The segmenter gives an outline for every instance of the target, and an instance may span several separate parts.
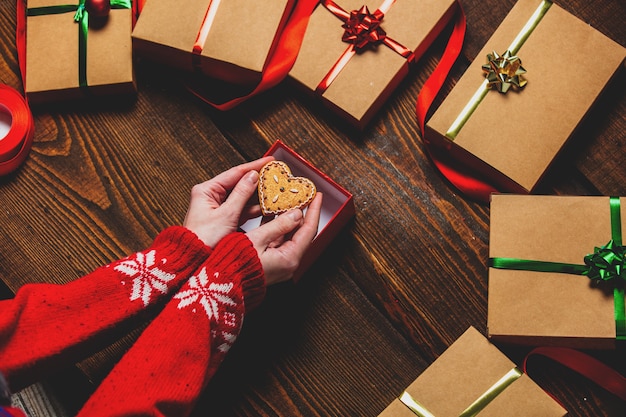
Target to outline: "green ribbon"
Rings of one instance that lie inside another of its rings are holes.
[[[494,399],[511,384],[521,376],[522,372],[517,368],[513,368],[495,383],[481,395],[468,407],[458,416],[461,417],[473,417],[477,415]],[[422,405],[415,400],[406,390],[399,398],[401,402],[415,414],[419,417],[436,417]]]
[[[61,14],[74,12],[73,20],[78,24],[78,40],[79,56],[78,60],[79,70],[79,86],[86,94],[88,85],[87,82],[87,40],[89,24],[88,13],[85,7],[85,0],[79,0],[77,4],[72,4],[52,6],[46,6],[31,8],[27,8],[27,16],[40,16],[54,14]],[[132,6],[132,0],[110,0],[111,9],[130,9]]]
[[[609,282],[613,284],[614,308],[614,315],[617,340],[626,340],[626,307],[624,297],[625,292],[626,274],[625,262],[626,256],[626,248],[622,243],[620,197],[610,197],[609,201],[611,221],[611,238],[606,245],[594,248],[594,252],[584,257],[584,265],[541,261],[528,260],[513,258],[490,258],[489,266],[495,268],[542,272],[550,272],[583,275],[592,280]]]

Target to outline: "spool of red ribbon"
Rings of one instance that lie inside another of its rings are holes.
[[[12,88],[6,85],[0,84],[0,120],[7,120],[9,127],[8,131],[4,137],[0,137],[0,175],[5,175],[17,169],[25,160],[31,148],[34,134],[34,125],[33,118],[28,105],[23,96],[18,92]]]

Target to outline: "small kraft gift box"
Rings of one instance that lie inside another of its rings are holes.
[[[538,386],[532,379],[518,369],[515,364],[492,344],[474,327],[470,327],[444,352],[397,398],[396,397],[378,417],[444,417],[477,416],[481,417],[526,416],[558,417],[566,415],[567,411]]]
[[[598,97],[621,67],[626,55],[626,49],[557,5],[547,0],[519,0],[506,17],[427,123],[424,139],[430,144],[443,148],[455,159],[489,180],[501,191],[522,194],[533,192],[551,164]]]
[[[494,194],[490,204],[490,224],[488,302],[488,334],[492,341],[523,345],[557,346],[581,349],[614,349],[621,340],[626,340],[626,329],[624,287],[626,283],[625,254],[622,237],[626,215],[624,202],[618,197],[590,196],[554,196]]]
[[[24,84],[26,96],[31,104],[105,96],[136,94],[136,85],[134,75],[131,37],[133,20],[130,0],[111,0],[108,15],[98,17],[87,11],[84,0],[27,0],[26,19],[26,68]]]
[[[314,166],[279,139],[268,150],[264,156],[274,156],[275,160],[284,162],[289,168],[293,177],[305,177],[313,182],[318,192],[323,194],[322,206],[317,234],[309,247],[292,279],[296,283],[323,252],[326,248],[355,215],[355,208],[352,194]],[[261,217],[256,217],[248,221],[240,227],[246,232],[260,226],[265,219]]]
[[[334,1],[322,0],[311,15],[298,57],[289,74],[296,84],[320,100],[356,128],[363,129],[408,73],[410,63],[419,59],[457,11],[458,5],[454,0],[340,0]]]
[[[182,6],[178,1],[167,0],[151,0],[146,2],[133,32],[133,48],[138,55],[149,60],[189,72],[194,72],[217,79],[236,84],[251,85],[260,81],[265,64],[278,39],[278,35],[286,23],[296,0],[186,0]]]

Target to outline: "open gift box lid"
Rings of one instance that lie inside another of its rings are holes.
[[[304,273],[316,260],[330,243],[355,214],[355,209],[352,194],[339,185],[281,141],[277,140],[268,150],[264,156],[273,156],[277,160],[285,162],[292,171],[292,175],[309,178],[315,184],[317,191],[323,193],[323,200],[317,234],[301,262],[300,266],[294,274],[293,281],[297,282]],[[240,227],[246,232],[260,226],[262,219],[262,215],[249,220]]]

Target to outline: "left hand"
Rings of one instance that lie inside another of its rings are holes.
[[[192,188],[189,207],[183,225],[193,232],[208,246],[212,248],[227,235],[236,231],[240,225],[250,218],[260,215],[260,206],[246,206],[256,191],[258,180],[258,171],[268,162],[274,159],[271,155],[254,161],[236,166],[207,181],[196,185]]]

